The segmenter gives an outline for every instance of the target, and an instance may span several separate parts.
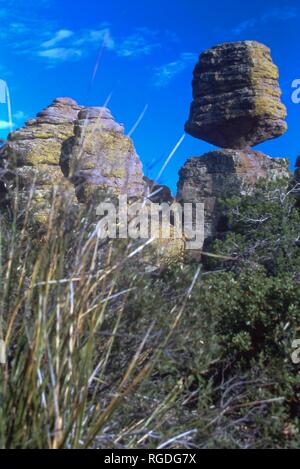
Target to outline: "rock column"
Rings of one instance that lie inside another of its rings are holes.
[[[249,192],[260,178],[273,179],[289,176],[288,159],[274,159],[251,149],[252,146],[282,135],[288,129],[285,121],[286,110],[280,99],[281,93],[278,81],[279,74],[277,66],[272,62],[270,51],[266,46],[254,41],[243,41],[245,42],[226,43],[207,50],[201,54],[194,71],[193,88],[193,101],[191,105],[190,115],[185,127],[186,132],[195,137],[222,148],[199,157],[190,158],[181,170],[179,176],[177,200],[182,203],[187,202],[203,202],[205,206],[205,237],[210,238],[217,234],[222,216],[217,200],[236,194],[243,194]]]

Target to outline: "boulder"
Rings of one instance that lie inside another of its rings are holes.
[[[259,152],[251,150],[229,150],[224,149],[210,152],[200,157],[193,157],[188,160],[180,171],[179,176],[177,199],[181,204],[186,202],[193,203],[199,202],[204,203],[205,209],[205,238],[211,238],[219,231],[222,220],[222,212],[217,201],[236,194],[241,195],[251,193],[258,180],[262,178],[273,180],[286,177],[290,177],[289,166],[289,160],[282,158],[271,158]]]
[[[2,165],[5,169],[3,178],[6,182],[6,186],[10,188],[12,199],[18,197],[13,203],[18,205],[19,215],[23,215],[30,208],[31,223],[38,228],[46,229],[53,201],[53,193],[59,194],[68,206],[76,201],[74,188],[64,177],[60,167],[60,159],[62,143],[73,135],[74,124],[81,109],[76,102],[68,98],[58,98],[46,109],[39,113],[35,119],[28,120],[23,128],[17,130],[9,135],[7,142],[1,150],[2,160]]]
[[[75,125],[74,136],[67,140],[62,147],[61,166],[65,175],[71,180],[75,187],[78,200],[83,203],[95,202],[101,196],[127,194],[129,198],[141,198],[144,193],[144,186],[142,166],[131,139],[124,135],[124,128],[114,120],[109,110],[105,108],[95,107],[93,108],[85,108],[80,111]]]
[[[147,270],[150,271],[161,270],[161,271],[176,267],[184,263],[186,256],[186,243],[183,237],[177,238],[175,228],[170,224],[170,237],[165,239],[162,235],[161,228],[155,235],[156,237],[146,250],[142,252],[142,257],[143,263],[147,265]]]
[[[186,132],[193,136],[223,148],[240,149],[253,146],[270,139],[280,136],[286,132],[287,126],[285,121],[286,109],[281,100],[281,92],[278,82],[279,75],[277,66],[273,63],[269,48],[255,41],[244,41],[240,42],[225,43],[207,50],[200,55],[199,61],[194,70],[193,89],[193,101],[191,105],[190,115],[185,127]]]

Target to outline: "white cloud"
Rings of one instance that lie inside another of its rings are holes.
[[[24,23],[20,22],[13,22],[9,24],[8,27],[11,33],[17,34],[21,34],[29,32],[30,30]]]
[[[131,33],[126,36],[114,35],[110,23],[104,22],[98,28],[71,30],[67,28],[54,29],[54,23],[50,21],[44,24],[43,31],[40,27],[40,24],[34,16],[25,19],[21,17],[16,21],[11,20],[6,22],[6,29],[0,32],[0,40],[9,46],[11,51],[16,54],[37,57],[47,62],[52,66],[63,62],[79,60],[96,53],[97,49],[102,46],[108,51],[122,58],[137,58],[148,55],[161,46],[161,42],[167,44],[175,41],[177,37],[169,31],[160,32],[143,27],[135,28]],[[0,17],[2,11],[0,7]]]
[[[109,27],[105,27],[98,30],[86,30],[79,33],[77,37],[73,42],[73,46],[85,46],[88,44],[93,44],[98,47],[103,43],[104,47],[110,50],[115,50],[115,41],[112,35]]]
[[[53,37],[49,40],[43,43],[42,46],[44,49],[52,48],[56,45],[62,41],[71,37],[74,35],[73,31],[63,29],[58,31],[57,31]]]
[[[153,78],[153,84],[158,87],[164,87],[168,85],[175,77],[185,70],[192,64],[196,62],[198,57],[197,54],[191,53],[181,53],[177,60],[156,68],[155,67]]]
[[[108,27],[104,27],[98,30],[82,30],[75,32],[65,29],[63,29],[56,31],[51,39],[42,43],[40,46],[31,48],[31,52],[41,58],[45,59],[52,64],[80,60],[82,57],[87,56],[103,45],[107,50],[115,50],[115,42]]]
[[[238,35],[242,33],[247,30],[252,29],[257,24],[257,20],[253,18],[244,21],[238,24],[232,31],[233,34]]]
[[[58,62],[77,60],[89,54],[93,51],[101,46],[121,57],[128,58],[136,58],[144,55],[148,55],[156,48],[160,45],[157,40],[158,33],[145,28],[137,28],[134,33],[126,37],[120,38],[115,38],[112,33],[109,25],[104,23],[100,29],[96,30],[92,29],[88,30],[82,30],[75,32],[64,29],[57,31],[50,40],[43,42],[39,47],[35,49],[35,54],[45,59]],[[53,47],[59,43],[61,47]]]
[[[81,58],[82,56],[82,52],[80,49],[68,48],[54,48],[52,49],[38,51],[38,55],[41,57],[46,58],[52,61],[57,62],[57,61],[61,62],[77,60]]]
[[[256,27],[262,24],[265,24],[271,21],[286,21],[297,18],[299,13],[299,9],[292,7],[284,7],[279,9],[275,8],[271,9],[261,16],[256,18],[251,18],[241,22],[231,30],[234,35],[239,35]]]
[[[14,118],[14,119],[18,120],[22,120],[27,118],[27,116],[23,111],[19,110],[20,111],[16,111],[13,116]]]
[[[122,57],[138,57],[144,55],[149,55],[153,49],[159,46],[159,43],[150,41],[147,37],[140,32],[129,36],[119,43],[116,49],[117,54]]]
[[[10,130],[10,123],[7,121],[0,120],[0,130]]]
[[[293,7],[284,7],[280,8],[274,8],[265,13],[262,17],[262,21],[266,21],[270,19],[287,20],[297,18],[299,12],[297,8]]]

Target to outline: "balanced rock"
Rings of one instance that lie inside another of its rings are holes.
[[[193,101],[191,106],[190,115],[185,127],[186,132],[193,136],[223,148],[240,149],[253,146],[265,141],[283,135],[287,129],[287,125],[285,121],[286,109],[281,100],[281,92],[278,82],[279,75],[277,66],[273,63],[269,48],[255,41],[244,41],[240,42],[226,43],[207,50],[200,55],[199,61],[194,70],[193,89]]]
[[[66,177],[70,179],[75,186],[77,198],[82,203],[88,203],[97,200],[98,196],[113,194],[114,195],[127,194],[129,198],[138,198],[143,196],[144,188],[142,165],[131,139],[124,135],[124,127],[115,122],[108,108],[85,108],[80,111],[75,125],[74,136],[67,140],[62,147],[61,166]]]
[[[53,201],[54,191],[65,199],[67,204],[76,200],[73,186],[65,179],[60,167],[60,159],[62,143],[72,135],[75,122],[80,108],[75,101],[68,98],[58,98],[46,109],[39,113],[35,119],[28,120],[25,126],[10,134],[6,143],[0,152],[6,168],[5,178],[13,196],[18,194],[18,205],[21,214],[30,209],[31,221],[39,227],[47,227],[48,218]]]
[[[259,152],[251,150],[228,150],[227,149],[210,152],[200,157],[193,157],[188,160],[180,171],[179,177],[177,200],[181,203],[204,203],[205,213],[205,238],[211,238],[218,232],[222,218],[222,212],[218,203],[218,199],[224,199],[233,195],[244,195],[252,192],[254,187],[259,179],[264,178],[270,180],[274,180],[290,176],[289,167],[289,160],[282,158],[271,158]]]

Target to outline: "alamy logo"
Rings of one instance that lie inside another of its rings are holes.
[[[100,239],[109,239],[155,239],[159,238],[166,239],[184,239],[186,243],[186,249],[191,250],[201,250],[204,242],[204,203],[186,203],[182,205],[175,203],[171,205],[164,203],[160,204],[149,202],[137,202],[129,204],[126,194],[118,197],[118,203],[107,201],[99,204],[96,214],[101,217],[97,225],[97,234]]]
[[[295,104],[299,104],[300,102],[300,79],[295,79],[292,83],[292,88],[295,88],[295,90],[292,94],[292,102]]]
[[[292,362],[297,365],[300,364],[300,339],[295,339],[292,344],[292,348],[296,350],[292,353]]]
[[[6,350],[5,343],[4,341],[0,339],[0,364],[5,364],[6,362]]]

